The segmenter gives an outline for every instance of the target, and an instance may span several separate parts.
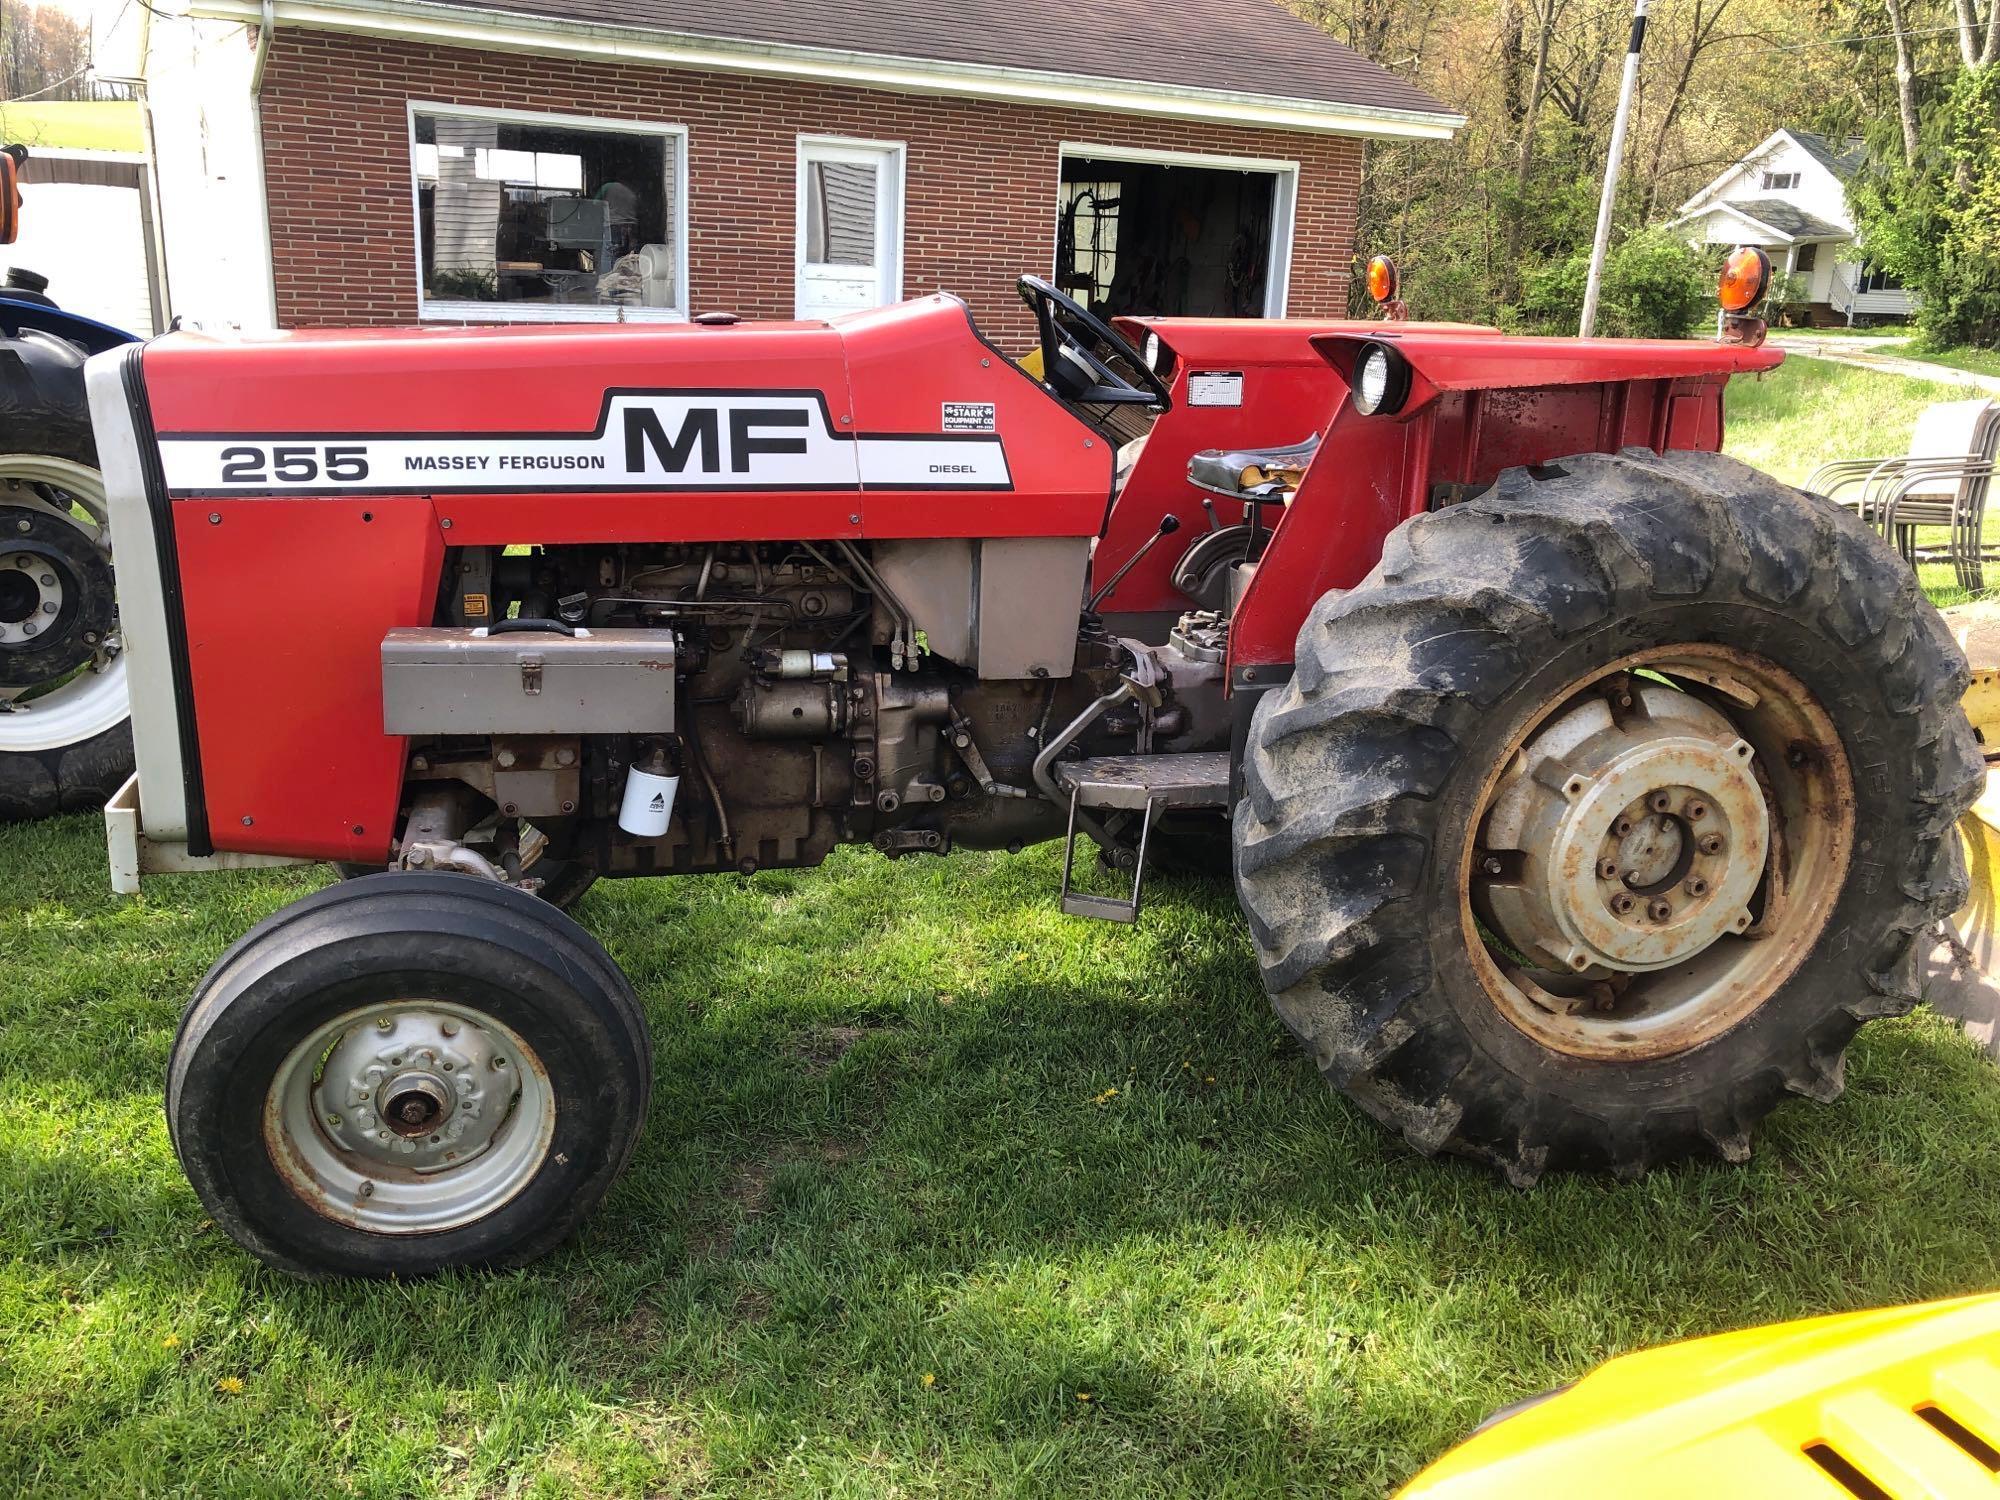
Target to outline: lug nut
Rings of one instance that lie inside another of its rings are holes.
[[[1616,879],[1619,874],[1619,868],[1615,861],[1607,858],[1599,863],[1598,874],[1603,879]]]
[[[1665,922],[1673,915],[1673,909],[1669,901],[1662,897],[1651,902],[1648,908],[1648,914],[1655,922]]]
[[[1703,836],[1698,840],[1697,847],[1700,852],[1705,855],[1713,855],[1719,853],[1723,847],[1723,840],[1720,835],[1711,833]]]
[[[1672,799],[1666,791],[1660,791],[1651,795],[1648,804],[1654,813],[1666,813],[1670,811]]]
[[[1684,816],[1691,821],[1698,821],[1707,815],[1708,809],[1705,803],[1697,799],[1691,799],[1684,807]]]
[[[1618,837],[1622,838],[1630,834],[1633,828],[1632,821],[1628,818],[1621,817],[1613,824],[1613,833]]]
[[[1484,874],[1491,876],[1497,876],[1502,873],[1503,865],[1499,858],[1492,856],[1488,856],[1482,861],[1481,868]]]
[[[1708,883],[1701,877],[1691,877],[1685,883],[1684,888],[1689,896],[1699,897],[1705,894],[1708,889]]]
[[[1620,892],[1611,899],[1610,906],[1614,912],[1622,915],[1630,913],[1637,904],[1636,899],[1628,893]]]

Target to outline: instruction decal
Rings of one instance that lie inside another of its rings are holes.
[[[1243,403],[1244,375],[1241,371],[1191,371],[1188,378],[1187,392],[1188,404],[1194,407],[1241,407]]]

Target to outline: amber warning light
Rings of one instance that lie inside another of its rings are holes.
[[[1400,320],[1408,316],[1406,304],[1399,298],[1400,276],[1395,262],[1387,255],[1376,255],[1366,264],[1365,283],[1370,298],[1381,307],[1384,317],[1390,320]]]
[[[1724,262],[1718,293],[1720,304],[1726,312],[1740,314],[1746,312],[1763,298],[1771,277],[1771,264],[1765,252],[1757,247],[1739,247],[1731,252]]]
[[[1756,347],[1763,343],[1768,330],[1764,320],[1751,315],[1750,310],[1764,298],[1771,279],[1771,263],[1763,249],[1745,246],[1732,250],[1725,260],[1718,289],[1718,300],[1722,310],[1719,316],[1718,337],[1722,343]]]

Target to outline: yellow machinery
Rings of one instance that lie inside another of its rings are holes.
[[[1963,604],[1944,613],[1972,668],[1972,681],[1962,701],[1990,764],[1985,790],[1961,823],[1971,884],[1969,901],[1952,921],[1953,932],[1939,945],[1924,997],[1937,1008],[1959,1019],[1969,1034],[1992,1051],[2000,1054],[2000,601]]]
[[[2000,1294],[1756,1328],[1643,1351],[1612,1360],[1564,1390],[1500,1412],[1403,1490],[1402,1500],[1498,1500],[1599,1496],[1630,1500],[1767,1500],[1925,1500],[2000,1494]]]

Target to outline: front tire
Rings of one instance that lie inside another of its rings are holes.
[[[1424,1153],[1447,1150],[1486,1161],[1523,1186],[1549,1168],[1606,1169],[1627,1177],[1692,1152],[1747,1157],[1750,1127],[1790,1092],[1827,1101],[1841,1090],[1844,1049],[1863,1021],[1907,1011],[1917,998],[1918,937],[1962,902],[1966,881],[1955,827],[1984,770],[1961,709],[1965,664],[1906,568],[1848,515],[1719,456],[1633,452],[1508,472],[1480,499],[1405,523],[1363,585],[1320,602],[1300,634],[1295,679],[1257,707],[1235,827],[1238,885],[1274,1005],[1332,1082]]]
[[[376,873],[323,890],[266,919],[223,955],[196,991],[171,1051],[166,1102],[173,1145],[206,1211],[247,1250],[276,1267],[303,1276],[423,1275],[458,1266],[525,1264],[565,1240],[616,1180],[634,1146],[650,1100],[648,1029],[629,985],[597,941],[547,903],[472,875]]]
[[[85,401],[82,350],[45,331],[27,330],[0,340],[0,699],[0,822],[100,809],[133,771],[133,750],[113,591],[108,513]]]

